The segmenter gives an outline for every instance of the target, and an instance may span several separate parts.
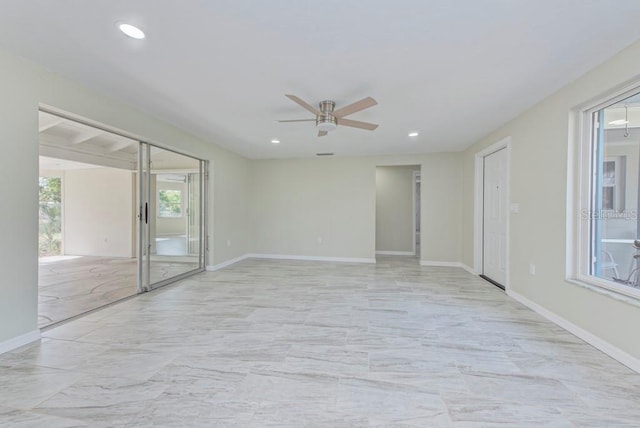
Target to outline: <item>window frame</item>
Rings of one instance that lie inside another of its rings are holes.
[[[157,217],[164,219],[179,219],[185,217],[184,200],[184,192],[179,189],[157,189]],[[162,215],[161,206],[162,203],[160,199],[160,192],[164,192],[163,191],[180,192],[180,211],[179,215],[171,216]]]
[[[594,103],[579,110],[579,122],[577,164],[578,179],[577,184],[577,210],[569,210],[573,215],[577,215],[578,226],[574,229],[576,234],[574,251],[569,250],[569,255],[574,258],[573,262],[574,270],[573,275],[569,275],[568,279],[604,289],[640,300],[640,289],[595,276],[589,273],[590,268],[589,257],[593,244],[591,233],[592,225],[592,199],[595,191],[592,187],[593,171],[595,161],[594,156],[595,149],[593,144],[595,135],[593,124],[594,114],[598,111],[615,104],[636,94],[640,93],[640,82],[636,82],[618,91],[612,91],[597,99]]]

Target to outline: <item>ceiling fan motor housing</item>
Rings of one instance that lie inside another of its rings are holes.
[[[335,108],[335,102],[330,100],[326,100],[319,103],[320,112],[328,114],[334,113],[333,112]]]

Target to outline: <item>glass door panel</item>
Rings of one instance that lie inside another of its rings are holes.
[[[163,285],[188,274],[204,270],[203,219],[203,167],[204,161],[188,156],[153,146],[149,146],[148,203],[148,275],[147,282],[151,289]]]
[[[150,225],[149,283],[152,288],[162,285],[184,274],[204,269],[200,231],[202,222],[201,183],[201,160],[156,147],[151,147],[150,161],[150,181],[149,204],[151,208]]]

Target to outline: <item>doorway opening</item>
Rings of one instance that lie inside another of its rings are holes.
[[[377,256],[419,256],[420,243],[420,165],[402,165],[400,166],[377,166],[376,171],[376,228],[375,251]]]
[[[39,111],[39,141],[40,157],[39,180],[39,280],[38,321],[39,327],[49,326],[203,270],[205,257],[204,233],[205,229],[204,200],[206,162],[144,143],[132,138],[92,126],[46,111]],[[163,201],[147,191],[157,184]],[[139,163],[143,149],[149,155],[145,158],[146,166]]]
[[[508,279],[509,207],[509,158],[510,142],[508,138],[476,154],[476,181],[474,267],[481,277],[505,291],[508,286]]]

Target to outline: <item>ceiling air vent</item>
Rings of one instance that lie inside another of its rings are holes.
[[[335,154],[332,152],[328,152],[324,153],[316,153],[316,156],[332,156]]]

